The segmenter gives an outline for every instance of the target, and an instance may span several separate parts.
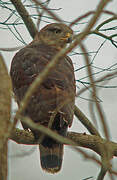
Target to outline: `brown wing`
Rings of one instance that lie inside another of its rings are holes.
[[[65,135],[67,130],[68,126],[71,126],[73,118],[74,110],[73,112],[74,107],[75,95],[75,84],[74,71],[71,59],[69,57],[65,56],[56,66],[49,75],[43,83],[38,87],[36,91],[32,96],[30,101],[28,105],[23,113],[24,116],[28,116],[35,122],[39,122],[47,127],[51,115],[54,110],[63,103],[65,103],[60,109],[57,114],[52,125],[52,129],[56,131],[61,135]],[[13,59],[11,66],[10,74],[12,79],[13,86],[13,90],[15,94],[18,104],[19,104],[31,84],[39,74],[46,66],[52,59],[58,51],[58,50],[53,47],[41,44],[33,44],[24,48],[17,53]],[[53,173],[59,171],[61,167],[63,151],[63,145],[59,144],[50,138],[46,137],[43,141],[42,146],[40,146],[41,162],[42,167],[48,171]],[[31,129],[35,136],[38,137],[38,133],[35,129]],[[23,124],[24,129],[28,129],[27,125]],[[69,98],[71,100],[66,103],[65,101]]]
[[[72,100],[64,106],[63,106],[61,110],[62,114],[61,114],[69,125],[71,125],[73,117],[73,110],[75,95],[75,82],[73,66],[71,61],[69,57],[65,56],[60,62],[54,69],[47,78],[37,90],[35,94],[33,95],[29,104],[24,113],[24,115],[29,116],[33,121],[38,122],[44,124],[48,123],[50,115],[50,112],[54,111],[57,107],[60,104],[70,97],[70,99],[72,94]],[[11,66],[11,70],[10,72],[13,84],[13,89],[17,99],[18,104],[21,101],[30,85],[41,71],[42,71],[57,52],[57,50],[51,47],[43,45],[35,46],[37,45],[31,45],[21,50],[17,53],[13,59]]]

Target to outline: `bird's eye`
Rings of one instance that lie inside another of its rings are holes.
[[[48,29],[48,30],[57,34],[61,33],[62,32],[61,29],[55,28],[52,28]]]
[[[55,33],[57,34],[61,33],[61,30],[59,29],[55,29]]]

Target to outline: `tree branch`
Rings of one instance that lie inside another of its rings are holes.
[[[84,114],[76,105],[74,111],[74,112],[76,116],[80,121],[88,130],[92,135],[95,135],[100,136],[99,132],[97,130],[90,121]]]
[[[98,180],[102,180],[106,174],[107,170],[102,167],[101,168],[100,172],[97,179]]]
[[[24,22],[32,38],[34,39],[35,36],[37,32],[38,32],[36,27],[31,18],[30,17],[29,13],[27,11],[21,1],[22,0],[10,0],[15,7],[17,11],[22,18],[22,19]]]
[[[11,102],[11,83],[6,66],[4,62],[4,60],[1,54],[0,55],[0,179],[3,180],[7,180],[7,141],[10,133],[9,130],[10,124],[10,120]]]
[[[87,56],[87,52],[85,46],[82,44],[80,44],[80,46],[84,54],[85,61],[87,68],[88,73],[91,84],[92,90],[93,90],[92,94],[92,98],[94,99],[97,110],[100,120],[100,121],[102,124],[102,125],[105,135],[106,138],[109,139],[108,125],[107,125],[105,116],[103,110],[102,112],[102,107],[97,100],[97,90],[95,86],[95,82],[94,84],[95,81],[92,75],[92,73],[93,75],[92,70],[90,66],[88,66],[90,61],[89,62],[89,57]]]
[[[80,133],[72,132],[68,132],[67,137],[68,138],[65,138],[59,135],[51,130],[47,128],[43,127],[43,129],[45,132],[46,135],[48,130],[49,130],[49,134],[48,135],[52,137],[58,141],[65,144],[70,145],[78,146],[88,148],[92,150],[98,154],[101,155],[101,153],[100,149],[99,144],[103,146],[106,146],[106,151],[110,150],[110,148],[113,152],[113,155],[117,157],[117,143],[115,143],[111,141],[106,140],[95,135],[91,135]],[[32,133],[28,131],[23,130],[16,128],[12,132],[10,138],[12,140],[19,144],[23,144],[32,145],[38,144],[40,143],[36,142],[34,137]],[[37,127],[37,125],[34,125],[35,123],[32,122],[31,125],[34,124],[33,125]],[[40,132],[40,136],[41,138],[41,134]],[[39,129],[38,127],[37,129]]]

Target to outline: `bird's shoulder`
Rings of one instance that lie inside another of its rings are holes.
[[[12,77],[16,82],[17,80],[18,86],[21,82],[21,84],[31,84],[35,78],[39,75],[39,73],[43,71],[46,66],[53,58],[59,51],[56,48],[43,44],[34,43],[34,44],[29,45],[19,51],[14,57],[11,64],[11,69],[10,73]],[[56,66],[50,73],[48,77],[46,79],[43,84],[46,88],[51,88],[54,86],[55,86],[61,89],[65,89],[69,87],[70,84],[74,84],[74,70],[73,66],[72,61],[69,57],[65,55],[65,56],[60,58],[60,60]]]

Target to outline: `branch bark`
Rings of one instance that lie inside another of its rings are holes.
[[[7,142],[9,135],[10,120],[11,102],[11,83],[6,66],[4,62],[4,60],[1,54],[0,55],[0,179],[3,180],[7,180]]]
[[[57,134],[51,130],[49,128],[49,135],[58,141],[67,145],[79,146],[82,147],[87,148],[92,150],[98,154],[101,155],[101,151],[99,147],[100,147],[99,144],[106,147],[106,151],[111,150],[113,154],[113,156],[116,156],[117,158],[117,143],[112,142],[95,135],[89,135],[84,133],[68,132],[67,137],[68,138],[65,138]],[[32,145],[38,144],[40,143],[36,142],[34,137],[32,133],[28,131],[23,130],[16,128],[12,132],[9,138],[19,144],[23,144]],[[43,127],[43,130],[40,132],[46,132],[43,134],[47,134],[47,132],[48,128]],[[36,124],[32,122],[31,125],[31,127],[33,123],[33,127],[36,126],[37,128],[37,125],[34,125]],[[37,129],[39,129],[38,127]],[[40,135],[41,137],[41,134]]]
[[[92,135],[96,135],[100,137],[100,135],[98,131],[97,130],[90,121],[85,115],[86,114],[82,114],[84,113],[76,106],[75,107],[74,112],[76,116],[78,119],[79,121],[80,119],[80,121],[87,129]]]
[[[36,27],[31,18],[30,17],[29,13],[27,11],[21,1],[22,0],[10,0],[15,7],[17,11],[22,18],[22,19],[24,22],[32,38],[34,39],[35,36],[37,32],[38,32]]]

